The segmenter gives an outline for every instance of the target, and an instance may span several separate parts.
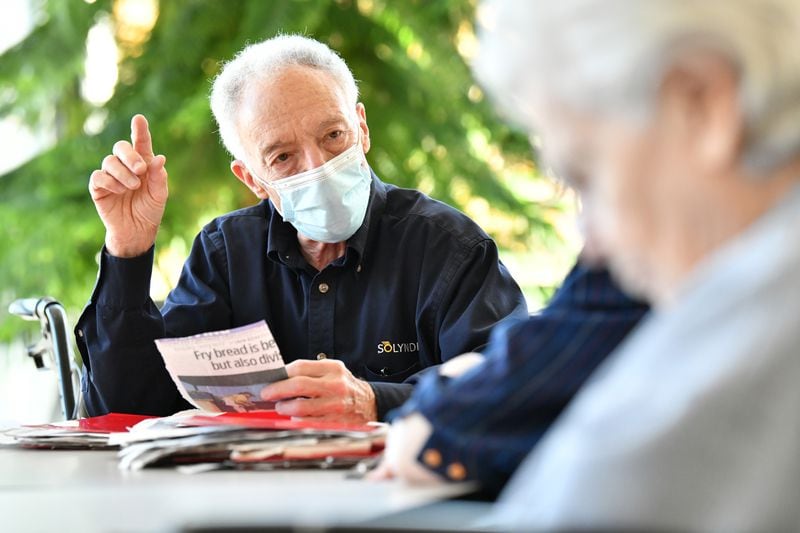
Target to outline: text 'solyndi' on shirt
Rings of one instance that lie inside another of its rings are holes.
[[[315,359],[320,355],[341,360],[353,374],[369,382],[375,391],[379,418],[408,398],[420,371],[465,352],[482,350],[494,325],[507,318],[527,316],[527,308],[519,287],[499,260],[496,245],[474,222],[456,210],[421,193],[384,184],[373,173],[369,207],[363,224],[347,243],[346,254],[319,272],[308,264],[300,252],[296,230],[283,220],[268,201],[215,218],[197,235],[179,281],[160,310],[149,297],[153,250],[138,258],[120,259],[103,252],[97,285],[76,327],[78,346],[84,362],[83,393],[89,414],[97,415],[111,411],[166,415],[187,407],[167,373],[153,340],[232,328],[265,319],[287,363],[297,359]]]

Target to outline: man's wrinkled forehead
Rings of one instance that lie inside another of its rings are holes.
[[[316,69],[305,67],[294,67],[285,69],[277,75],[252,80],[244,91],[238,115],[239,127],[243,129],[243,137],[257,133],[259,137],[266,131],[275,131],[291,128],[316,129],[325,123],[343,117],[351,122],[354,111],[349,104],[344,90],[329,73]]]
[[[322,107],[353,107],[349,104],[346,92],[333,75],[323,70],[300,66],[289,66],[271,74],[253,78],[246,85],[241,98],[241,107],[267,108],[271,111],[277,111],[281,109],[301,110],[318,104]]]

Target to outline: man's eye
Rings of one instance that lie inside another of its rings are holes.
[[[339,130],[329,133],[329,138],[333,139],[337,139],[342,136],[344,132],[340,130]]]
[[[289,156],[289,154],[287,153],[280,153],[274,160],[274,162],[284,162],[288,160]]]

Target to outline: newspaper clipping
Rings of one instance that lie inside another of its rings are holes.
[[[274,408],[274,403],[262,401],[260,395],[261,389],[269,383],[287,378],[284,361],[267,323],[263,321],[228,330],[204,333],[188,337],[161,339],[155,341],[170,374],[183,397],[198,409],[214,412],[242,412]]]

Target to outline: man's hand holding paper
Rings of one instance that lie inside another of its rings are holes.
[[[274,408],[280,414],[294,417],[353,424],[363,424],[377,420],[375,395],[370,385],[352,375],[342,362],[337,360],[296,360],[286,366],[271,332],[265,321],[246,326],[222,331],[210,332],[183,338],[161,339],[156,341],[167,368],[184,398],[195,406],[208,411],[232,411],[239,412]]]
[[[377,412],[374,392],[369,384],[353,376],[341,361],[325,359],[321,360],[297,360],[286,365],[287,379],[268,384],[261,392],[261,399],[276,402],[276,410],[281,414],[302,418],[311,417],[317,419],[359,424],[377,420]]]

